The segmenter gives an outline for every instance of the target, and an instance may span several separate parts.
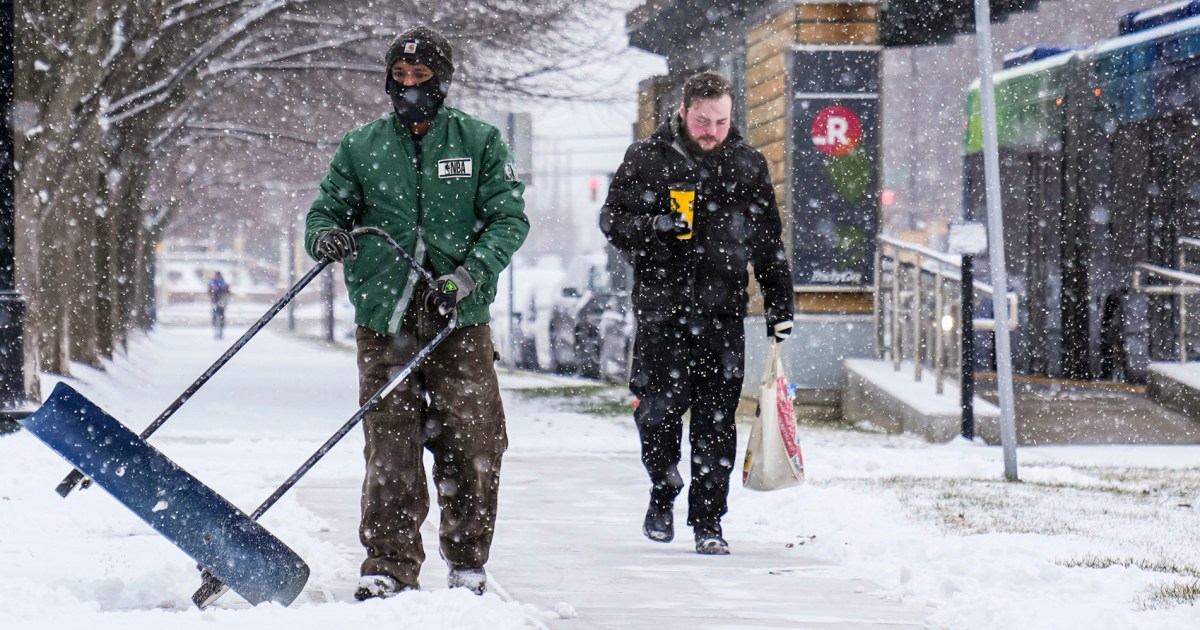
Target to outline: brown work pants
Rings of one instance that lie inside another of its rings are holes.
[[[440,553],[452,567],[481,568],[487,562],[494,531],[501,459],[507,444],[504,415],[494,364],[494,350],[487,324],[456,329],[430,355],[364,419],[366,472],[362,493],[360,539],[368,554],[361,567],[361,575],[388,575],[406,585],[417,587],[420,566],[425,558],[419,530],[430,509],[422,450],[427,449],[433,454],[433,474],[441,510]],[[420,305],[413,305],[397,337],[385,336],[363,327],[356,329],[361,404],[387,383],[445,324],[445,319],[429,313]]]

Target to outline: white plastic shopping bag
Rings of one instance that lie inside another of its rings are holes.
[[[794,410],[780,356],[779,343],[773,341],[760,391],[759,402],[744,459],[743,472],[743,485],[754,490],[774,490],[797,485],[804,480],[804,466],[795,421]]]

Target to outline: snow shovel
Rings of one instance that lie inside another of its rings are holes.
[[[93,479],[121,503],[208,570],[216,574],[253,605],[270,600],[288,605],[298,597],[310,573],[306,564],[294,552],[249,517],[145,441],[315,277],[333,261],[325,258],[303,277],[271,309],[138,436],[70,386],[60,383],[37,412],[20,421],[25,428],[76,468],[58,485],[57,492],[65,497],[81,482]]]
[[[409,376],[414,369],[455,329],[458,317],[457,310],[450,310],[448,324],[394,376],[367,401],[320,447],[249,516],[255,522],[289,490],[384,398]],[[193,603],[202,611],[231,589],[223,580],[205,567],[201,567],[202,584],[192,596]],[[374,228],[365,227],[354,230],[354,234],[370,234],[382,237],[397,251],[410,267],[432,290],[436,290],[436,281],[430,272],[422,267],[385,232]]]
[[[293,286],[213,364],[181,394],[148,426],[137,436],[144,441],[152,435],[220,369],[260,331],[320,273],[331,263],[331,259],[325,258],[320,261]],[[56,486],[56,492],[65,499],[76,486],[86,488],[92,483],[80,470],[74,469]]]
[[[131,511],[202,566],[211,568],[252,604],[270,601],[288,605],[300,595],[310,573],[304,561],[280,540],[71,387],[61,382],[37,412],[19,421],[26,430],[80,470]]]

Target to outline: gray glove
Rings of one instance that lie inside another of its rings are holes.
[[[652,224],[655,233],[662,237],[675,237],[686,234],[692,230],[689,224],[684,220],[680,214],[672,212],[654,217]]]
[[[341,262],[355,255],[357,247],[353,236],[346,230],[334,228],[321,235],[316,242],[315,251],[320,258],[328,258],[336,262]]]
[[[467,271],[460,265],[453,273],[440,276],[436,280],[436,289],[429,292],[428,296],[431,303],[442,314],[447,314],[460,302],[464,299],[476,288],[476,284]]]

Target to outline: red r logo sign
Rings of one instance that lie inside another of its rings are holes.
[[[843,156],[848,154],[857,146],[862,136],[862,129],[861,122],[851,109],[841,106],[831,106],[820,111],[814,120],[812,127],[812,137],[813,143],[819,151],[831,156]]]

